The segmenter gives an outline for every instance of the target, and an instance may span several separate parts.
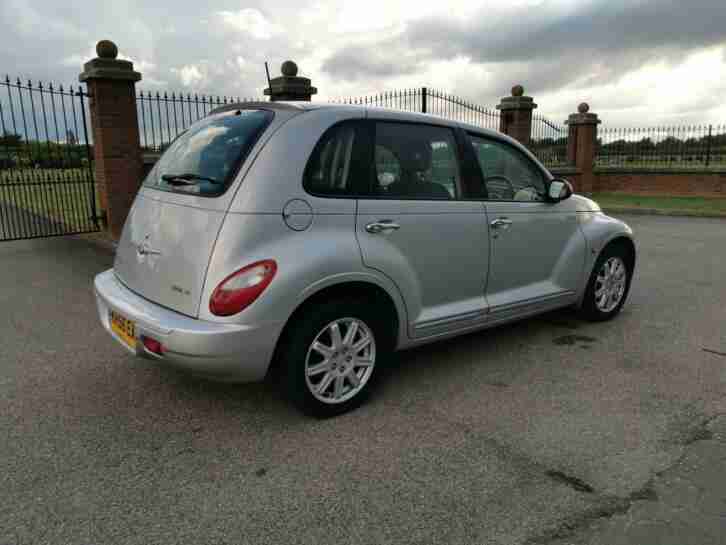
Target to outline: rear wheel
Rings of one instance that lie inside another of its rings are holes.
[[[582,311],[585,318],[594,321],[604,321],[615,317],[621,310],[626,300],[632,277],[633,267],[626,249],[619,245],[607,246],[598,258],[592,272],[584,298],[582,306]]]
[[[377,315],[376,308],[364,301],[355,299],[330,300],[313,306],[297,316],[281,351],[281,369],[285,394],[298,407],[305,413],[321,417],[335,416],[356,408],[367,399],[380,376],[383,362],[390,352],[391,336],[384,319]]]

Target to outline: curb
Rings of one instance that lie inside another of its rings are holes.
[[[692,217],[718,219],[726,219],[726,213],[716,213],[682,210],[668,210],[648,208],[630,207],[602,207],[603,212],[607,214],[619,214],[642,215],[659,216],[682,217]]]

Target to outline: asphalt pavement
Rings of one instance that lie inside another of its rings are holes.
[[[447,543],[452,544],[593,543],[619,523],[624,529],[646,505],[651,511],[663,507],[681,468],[701,467],[714,479],[700,476],[712,514],[697,535],[685,531],[681,545],[725,542],[718,523],[726,520],[719,501],[726,460],[709,450],[720,436],[726,405],[726,220],[634,216],[626,219],[636,231],[640,256],[629,302],[616,320],[599,324],[582,323],[571,311],[562,311],[403,353],[372,401],[354,413],[321,422],[295,413],[268,384],[222,385],[197,380],[128,355],[98,325],[91,278],[112,264],[111,252],[79,236],[0,244],[0,545],[32,544],[310,543],[320,544]]]

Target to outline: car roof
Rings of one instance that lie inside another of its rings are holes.
[[[463,130],[484,135],[510,143],[521,149],[534,158],[530,151],[514,139],[498,131],[468,123],[435,115],[366,105],[357,105],[322,102],[290,101],[253,101],[228,104],[212,110],[209,115],[220,113],[236,109],[263,109],[302,113],[307,111],[324,110],[365,110],[367,118],[384,117],[388,120],[395,120],[433,124],[462,128]]]
[[[403,121],[432,124],[457,128],[506,143],[517,148],[537,164],[540,169],[550,177],[551,173],[528,148],[513,138],[501,132],[483,127],[426,113],[412,112],[368,105],[356,105],[320,102],[292,101],[253,101],[228,104],[210,111],[208,115],[220,113],[236,109],[263,109],[283,112],[290,116],[306,112],[339,110],[348,112],[365,110],[365,116],[355,116],[375,119],[379,117],[389,121]]]

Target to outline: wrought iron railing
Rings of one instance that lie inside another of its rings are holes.
[[[0,83],[0,241],[32,238],[98,231],[96,198],[92,160],[91,135],[88,125],[88,96],[83,86],[59,86],[52,83],[12,80],[7,75]]]
[[[568,129],[566,126],[557,124],[543,116],[535,113],[532,118],[531,137],[528,147],[533,154],[548,167],[558,167],[568,165],[567,151],[568,141]]]
[[[407,89],[390,91],[355,97],[347,97],[331,99],[330,103],[358,105],[387,108],[412,112],[425,112],[425,100],[423,99],[422,88]]]
[[[701,169],[726,169],[726,125],[687,125],[683,126],[636,128],[603,128],[598,131],[597,151],[595,163],[597,167],[653,170],[654,169],[680,170]]]
[[[424,113],[464,122],[474,125],[495,130],[499,129],[499,112],[473,103],[455,95],[438,90],[422,87],[400,90],[396,90],[362,96],[333,99],[333,103],[361,105],[395,109],[404,111]]]
[[[427,91],[427,113],[433,114],[446,118],[493,130],[499,130],[500,122],[500,114],[498,110],[481,106],[457,96],[434,89]]]
[[[143,150],[155,152],[162,151],[179,134],[196,121],[204,117],[215,108],[228,104],[253,101],[257,99],[235,97],[162,92],[149,92],[139,91],[136,98],[141,143]]]

